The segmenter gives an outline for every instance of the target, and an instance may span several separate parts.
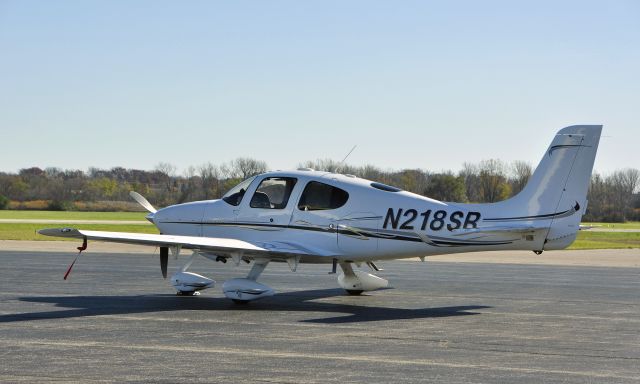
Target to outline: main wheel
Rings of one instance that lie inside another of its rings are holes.
[[[235,304],[242,305],[247,305],[249,302],[249,300],[232,299],[232,300]]]
[[[350,295],[361,295],[363,292],[363,290],[348,290],[347,288],[346,292]]]

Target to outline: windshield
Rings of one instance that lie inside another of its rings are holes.
[[[227,192],[222,198],[226,202],[231,205],[235,206],[239,205],[247,189],[256,176],[247,179],[243,181]]]

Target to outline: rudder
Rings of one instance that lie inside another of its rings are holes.
[[[587,206],[587,193],[602,129],[602,125],[577,125],[564,128],[557,133],[525,187],[515,196],[502,202],[484,205],[486,214],[492,213],[485,221],[504,224],[516,222],[522,223],[527,222],[548,225],[548,229],[541,248],[546,250],[567,248],[575,239],[581,218]]]

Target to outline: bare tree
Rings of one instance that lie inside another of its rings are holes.
[[[622,216],[622,221],[625,221],[629,210],[631,209],[631,202],[633,198],[633,195],[640,185],[640,172],[638,169],[629,168],[616,171],[608,178],[612,195],[613,204],[615,208]]]
[[[373,180],[381,182],[386,183],[388,178],[382,170],[372,165],[369,164],[362,166],[357,176],[359,176],[366,179]]]
[[[186,201],[194,200],[199,198],[197,194],[200,189],[200,178],[196,174],[196,170],[194,166],[190,166],[183,172],[183,179],[180,185],[180,192],[177,201],[178,203],[182,203]]]
[[[471,202],[481,202],[482,198],[480,184],[479,171],[479,167],[475,164],[464,162],[462,169],[459,173],[459,177],[463,178],[465,185],[467,199]]]
[[[396,186],[407,191],[419,194],[423,194],[428,185],[427,177],[427,173],[421,170],[415,169],[406,169],[401,171],[393,173],[392,178],[391,184]]]
[[[220,172],[219,168],[210,162],[209,162],[202,165],[198,168],[198,172],[200,176],[202,188],[202,192],[201,194],[204,199],[209,199],[217,197],[220,197]]]
[[[619,174],[619,179],[625,192],[629,194],[632,194],[640,190],[640,170],[633,168],[627,168],[617,172],[615,172]]]
[[[330,159],[317,159],[315,160],[310,160],[299,164],[299,168],[310,168],[319,171],[331,172],[335,172],[341,166],[340,162]]]
[[[522,161],[514,161],[511,166],[512,177],[511,180],[512,196],[518,193],[524,188],[532,174],[532,167],[529,163]]]
[[[609,196],[608,192],[609,188],[605,180],[599,173],[594,172],[591,177],[588,193],[588,200],[587,211],[584,220],[587,221],[602,221],[608,214]]]
[[[506,167],[502,161],[495,159],[491,159],[482,161],[479,166],[479,173],[481,197],[483,202],[494,202],[503,200],[510,196],[511,190],[509,185],[506,181]]]
[[[231,161],[229,165],[229,172],[231,177],[234,178],[245,179],[258,174],[263,173],[267,171],[267,166],[266,162],[249,158],[240,157]]]
[[[175,176],[176,168],[176,166],[167,162],[159,162],[154,168],[155,170],[160,172],[170,177],[171,177]]]
[[[156,197],[157,202],[161,205],[169,205],[174,199],[175,191],[177,186],[175,182],[175,175],[176,167],[169,163],[165,162],[161,162],[156,165],[154,169],[161,177],[163,186],[162,190],[158,190]]]

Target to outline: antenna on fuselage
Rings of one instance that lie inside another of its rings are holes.
[[[356,149],[357,145],[354,145],[353,147],[342,160],[339,164],[334,173],[339,173],[340,170],[343,166],[346,160],[355,149]]]

